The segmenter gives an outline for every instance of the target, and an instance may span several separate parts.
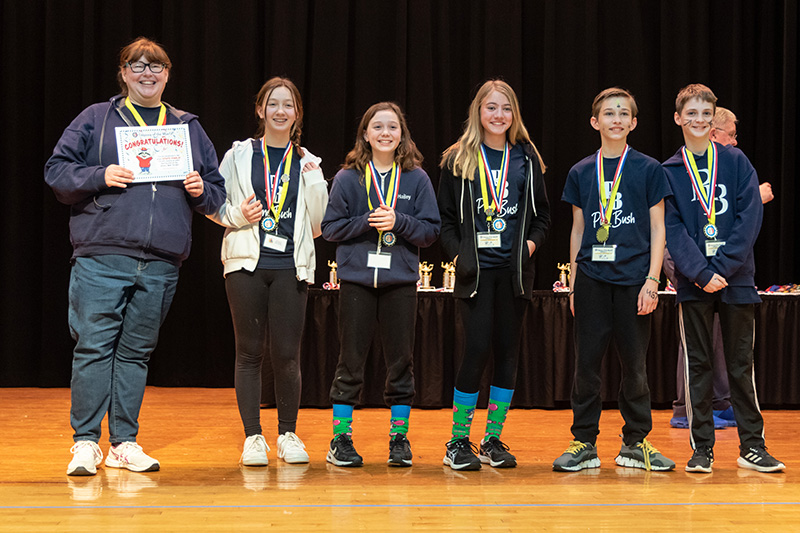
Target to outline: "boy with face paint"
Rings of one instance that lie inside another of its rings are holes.
[[[722,429],[737,426],[730,399],[730,391],[718,315],[715,315],[713,330],[713,348],[714,352],[713,369],[713,401],[714,421],[715,429]],[[737,126],[738,120],[734,112],[717,105],[710,132],[710,140],[721,145],[737,146]],[[687,429],[689,427],[685,403],[684,359],[683,348],[679,344],[677,372],[677,398],[673,403],[673,416],[669,422],[672,427]],[[766,204],[774,199],[771,184],[764,181],[759,187],[760,196],[762,204]],[[665,253],[664,266],[664,271],[668,278],[676,285],[674,278],[674,263],[668,253]]]
[[[646,438],[652,428],[649,391],[646,372],[646,356],[650,335],[650,317],[658,302],[658,286],[664,248],[664,198],[669,192],[662,168],[657,161],[631,148],[627,143],[628,134],[637,126],[635,99],[628,91],[615,87],[603,91],[595,97],[592,107],[591,126],[601,134],[601,149],[576,164],[569,172],[562,199],[572,205],[573,219],[570,247],[571,268],[570,305],[575,318],[575,373],[571,398],[573,413],[572,440],[566,451],[553,462],[553,470],[566,472],[599,467],[600,463],[595,446],[602,408],[600,370],[603,357],[612,338],[617,346],[623,377],[619,398],[620,411],[625,421],[622,448],[614,461],[620,466],[653,470],[672,470],[676,464],[661,454]]]
[[[676,267],[677,297],[680,333],[685,355],[686,401],[693,455],[685,468],[687,472],[711,472],[713,463],[714,429],[712,406],[712,327],[715,310],[719,315],[732,400],[740,441],[739,467],[773,473],[786,467],[767,452],[764,441],[764,425],[755,391],[753,375],[754,305],[760,302],[754,283],[754,245],[760,229],[763,210],[756,172],[745,155],[733,146],[725,146],[709,141],[717,99],[709,88],[700,84],[693,84],[681,89],[676,100],[675,123],[682,128],[685,143],[672,158],[663,163],[673,195],[667,201],[666,215],[667,243]]]

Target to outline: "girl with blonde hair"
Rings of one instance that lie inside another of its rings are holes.
[[[482,85],[471,103],[463,134],[442,156],[438,203],[442,218],[441,244],[446,255],[455,261],[456,283],[454,291],[465,337],[465,352],[456,379],[454,398],[452,435],[443,463],[456,470],[478,470],[484,462],[494,467],[515,467],[516,460],[500,437],[515,386],[520,334],[524,312],[531,297],[535,267],[534,253],[543,243],[550,223],[549,206],[543,178],[544,164],[523,123],[517,98],[512,88],[503,80],[489,80]],[[476,446],[470,442],[469,435],[482,375],[492,352],[494,359],[487,425],[478,456]]]

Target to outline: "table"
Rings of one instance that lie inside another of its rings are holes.
[[[566,294],[535,290],[524,319],[517,382],[513,406],[525,408],[568,408],[574,367],[572,319]],[[441,408],[451,406],[455,376],[463,347],[461,325],[456,316],[455,300],[450,293],[419,292],[414,360],[416,388],[415,408]],[[789,407],[800,405],[800,366],[796,357],[800,327],[800,295],[762,295],[764,303],[756,309],[756,377],[758,396],[762,406]],[[338,359],[339,348],[337,326],[338,290],[310,289],[301,358],[303,382],[302,405],[306,407],[330,407],[328,395]],[[654,312],[647,361],[651,400],[654,407],[668,408],[675,397],[678,337],[675,293],[662,293],[658,309]],[[382,349],[376,339],[367,360],[361,404],[365,406],[382,406],[385,377]],[[621,376],[613,340],[602,366],[603,384],[601,394],[606,407],[615,407]],[[265,364],[262,397],[265,405],[274,405],[274,388],[270,364]],[[490,365],[484,376],[478,406],[485,406],[488,393]]]

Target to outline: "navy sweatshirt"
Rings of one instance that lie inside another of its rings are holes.
[[[379,235],[377,230],[368,225],[368,216],[371,211],[368,204],[364,173],[353,169],[342,169],[335,175],[329,198],[328,206],[322,222],[322,235],[326,240],[337,243],[336,258],[338,266],[338,277],[342,280],[375,288],[404,283],[415,283],[419,278],[419,247],[429,247],[438,237],[441,223],[435,195],[428,175],[420,168],[401,172],[397,203],[395,207],[396,221],[392,231],[398,239],[392,247],[382,246],[381,253],[391,253],[391,269],[375,269],[367,266],[368,253],[377,251]],[[373,207],[380,206],[375,189],[370,187],[370,197]],[[388,189],[388,177],[386,183]]]
[[[667,247],[676,265],[677,291],[677,302],[720,298],[723,303],[737,304],[758,303],[760,299],[755,288],[754,246],[761,226],[763,209],[756,172],[745,154],[735,147],[717,144],[718,156],[717,185],[715,193],[717,239],[726,243],[711,257],[706,257],[703,227],[709,222],[693,190],[690,176],[684,165],[680,150],[663,164],[673,195],[667,199],[665,220],[667,236]],[[707,293],[701,289],[708,283],[716,272],[727,280],[729,286],[716,293]],[[706,185],[709,178],[707,170],[700,173]],[[694,157],[698,161],[706,157]]]

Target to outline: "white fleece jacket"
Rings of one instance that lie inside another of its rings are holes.
[[[222,242],[221,259],[224,265],[224,275],[242,269],[255,271],[260,255],[259,223],[248,223],[242,212],[240,204],[254,193],[251,180],[252,140],[234,142],[232,148],[225,154],[219,170],[225,180],[227,199],[218,212],[207,217],[227,228]],[[320,226],[328,201],[327,184],[320,168],[302,173],[302,169],[309,161],[320,165],[321,159],[303,148],[305,154],[300,161],[301,170],[297,198],[297,215],[294,220],[294,258],[297,279],[313,285],[316,262],[314,239],[321,234]]]

